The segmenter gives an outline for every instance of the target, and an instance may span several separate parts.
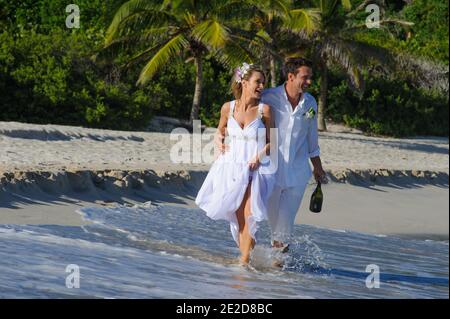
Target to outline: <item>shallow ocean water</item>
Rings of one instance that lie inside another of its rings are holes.
[[[132,207],[120,206],[105,208],[83,208],[79,212],[91,225],[81,227],[46,225],[36,226],[0,225],[0,297],[5,298],[233,298],[448,298],[449,250],[448,242],[407,239],[331,230],[303,225],[295,225],[294,241],[288,254],[280,254],[269,248],[270,242],[268,224],[261,223],[250,268],[244,268],[236,263],[239,252],[232,239],[228,223],[209,220],[201,210],[165,205],[157,206],[146,203]],[[368,288],[366,284],[368,276],[376,277],[375,269],[379,270],[380,288]],[[74,268],[79,270],[79,288],[68,288],[73,282]],[[283,260],[284,268],[272,267],[274,259]]]

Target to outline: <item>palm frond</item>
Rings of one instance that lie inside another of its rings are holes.
[[[344,9],[348,11],[352,9],[352,7],[351,0],[341,0],[341,4],[344,8]]]
[[[198,24],[193,28],[191,33],[193,37],[204,45],[209,48],[219,48],[224,46],[229,37],[229,31],[226,26],[220,24],[216,19],[210,19]]]
[[[396,26],[400,26],[406,28],[406,29],[414,25],[414,23],[408,21],[396,19],[386,19],[378,21],[380,28],[387,30],[388,32],[389,30],[388,26],[392,25]],[[352,33],[367,29],[368,28],[367,23],[361,23],[357,24],[348,26],[347,27],[342,29],[342,33]]]
[[[364,81],[360,71],[363,61],[358,61],[354,49],[344,41],[339,39],[331,39],[327,38],[321,45],[320,52],[322,56],[326,61],[330,62],[334,62],[344,69],[349,77],[352,84],[355,88],[361,92],[364,90]]]
[[[295,32],[302,31],[306,31],[307,33],[311,33],[316,30],[320,28],[320,11],[317,9],[295,9],[290,11],[290,18],[285,22],[285,26]]]
[[[318,2],[316,6],[320,11],[323,18],[326,17],[332,16],[338,4],[338,0],[319,0],[316,2]]]
[[[105,41],[105,45],[108,45],[111,41],[118,36],[119,32],[129,28],[135,32],[146,28],[150,25],[157,26],[161,26],[173,17],[165,11],[161,11],[158,6],[151,2],[143,0],[130,0],[122,5],[118,10],[106,32]]]
[[[414,23],[409,21],[397,19],[391,18],[386,19],[380,20],[380,25],[386,25],[388,24],[399,25],[403,27],[410,27],[414,25]]]
[[[449,70],[448,66],[406,53],[398,52],[393,52],[384,48],[357,41],[337,41],[333,44],[328,43],[328,49],[324,48],[336,60],[349,71],[349,67],[357,65],[359,69],[364,68],[376,73],[380,73],[384,76],[391,74],[400,75],[411,83],[418,87],[427,88],[434,88],[447,94],[449,90],[449,84],[448,80]],[[357,80],[356,76],[352,76],[353,80]],[[352,72],[346,72],[350,75]]]
[[[379,6],[380,8],[384,8],[385,6],[385,0],[365,0],[354,9],[347,13],[346,16],[349,18],[354,16],[361,12],[361,11],[366,9],[366,7],[370,4],[375,4]]]
[[[257,9],[252,3],[246,1],[238,0],[233,0],[229,1],[225,1],[223,5],[219,7],[214,10],[214,15],[221,21],[225,21],[230,22],[236,25],[240,25],[246,24],[250,20],[256,15]]]
[[[138,79],[137,84],[145,85],[153,76],[157,71],[161,67],[167,63],[170,58],[174,56],[179,54],[182,50],[188,46],[188,42],[183,34],[179,34],[174,37],[165,43],[155,54],[143,69]]]
[[[198,22],[197,23],[197,18],[192,12],[186,11],[183,14],[183,18],[185,22],[186,25],[191,28],[196,26]]]
[[[257,42],[262,42],[262,45],[265,46],[270,46],[273,41],[274,41],[270,35],[263,29],[260,29],[256,34],[255,38],[253,40]]]
[[[247,49],[252,52],[256,52],[253,55],[255,59],[262,61],[266,59],[269,56],[275,57],[275,58],[280,60],[283,58],[277,45],[281,39],[277,39],[275,42],[270,36],[270,35],[263,30],[259,30],[259,31],[256,35],[251,41],[247,43]]]
[[[282,0],[267,0],[263,1],[256,1],[263,5],[263,10],[266,11],[270,11],[276,16],[280,16],[282,17],[289,16],[290,12],[289,9],[292,1]]]
[[[129,59],[126,64],[125,67],[129,67],[137,63],[138,63],[144,59],[149,58],[151,54],[161,47],[161,44],[159,43],[146,49],[136,54],[130,58]]]
[[[253,51],[248,49],[244,46],[239,44],[238,41],[228,41],[224,47],[220,49],[215,51],[215,57],[221,64],[230,69],[245,62],[249,63],[253,63],[256,59]]]
[[[436,89],[444,93],[448,94],[449,90],[449,66],[423,58],[406,53],[400,53],[395,56],[395,59],[398,72],[406,73],[407,78],[418,87],[430,89]]]
[[[345,41],[346,46],[352,53],[354,59],[358,61],[361,66],[366,67],[377,63],[383,72],[387,73],[393,71],[395,71],[396,67],[395,54],[387,49],[377,46],[358,41],[353,40]]]
[[[115,38],[108,44],[103,47],[102,50],[108,50],[112,47],[117,46],[119,43],[124,48],[130,48],[144,44],[148,45],[162,41],[172,34],[177,33],[178,29],[169,25],[164,27],[149,28],[141,34],[139,33],[117,37]]]
[[[367,66],[375,72],[380,73],[384,76],[388,76],[392,74],[403,77],[415,86],[429,89],[434,88],[447,94],[449,90],[449,84],[448,80],[449,72],[449,67],[441,63],[429,60],[425,58],[412,55],[408,53],[396,51],[391,51],[385,48],[357,41],[351,41],[346,44],[352,47],[353,54],[362,66]]]

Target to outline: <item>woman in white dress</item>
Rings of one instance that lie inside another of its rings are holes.
[[[213,219],[223,219],[229,221],[232,235],[241,252],[240,260],[241,264],[248,264],[250,259],[250,253],[256,243],[255,236],[259,222],[267,218],[267,201],[274,185],[274,173],[268,157],[270,153],[270,130],[273,126],[273,123],[270,106],[260,103],[261,94],[265,83],[265,76],[262,70],[255,66],[244,63],[235,73],[232,81],[231,88],[236,100],[224,104],[221,109],[221,115],[215,139],[219,151],[219,155],[213,164],[196,198],[196,204],[207,213],[207,216]],[[230,142],[225,145],[225,137],[227,133]]]

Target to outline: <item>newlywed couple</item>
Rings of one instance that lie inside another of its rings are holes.
[[[196,203],[212,219],[223,219],[229,221],[233,237],[241,252],[240,260],[241,264],[249,264],[250,253],[254,246],[258,222],[268,219],[271,228],[272,246],[283,251],[287,250],[296,214],[299,208],[307,184],[312,174],[317,181],[326,182],[326,176],[321,164],[317,125],[317,104],[314,98],[305,91],[311,83],[312,63],[304,58],[290,58],[285,61],[284,70],[286,82],[281,86],[264,90],[265,76],[261,68],[245,63],[237,69],[233,77],[231,87],[235,100],[224,104],[221,110],[221,115],[215,139],[219,154],[212,166],[196,198]],[[229,144],[225,144],[226,133],[229,137]],[[312,172],[308,160],[309,158],[314,168]],[[271,132],[278,132],[275,139]]]

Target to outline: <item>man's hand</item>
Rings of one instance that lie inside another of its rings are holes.
[[[256,170],[259,166],[260,165],[260,161],[259,156],[255,156],[254,158],[250,160],[248,164],[249,164],[249,167],[251,171],[252,171]]]
[[[322,184],[326,184],[328,183],[328,179],[325,172],[322,167],[321,160],[319,156],[311,158],[311,161],[314,167],[313,172],[314,177],[317,182],[321,182]]]
[[[313,173],[314,177],[317,183],[318,182],[319,182],[323,184],[327,184],[328,183],[328,179],[324,170],[320,167],[316,168],[314,168]]]

